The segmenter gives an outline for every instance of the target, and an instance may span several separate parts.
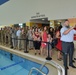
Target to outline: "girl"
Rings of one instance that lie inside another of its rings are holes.
[[[49,56],[52,57],[52,46],[51,46],[51,43],[52,43],[52,36],[50,34],[48,34],[47,42],[50,43],[50,44],[47,44],[47,56],[48,56],[48,51],[49,51]],[[48,48],[48,45],[49,45],[49,48]],[[48,50],[49,49],[49,50]]]

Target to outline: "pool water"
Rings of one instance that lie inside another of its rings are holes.
[[[27,59],[22,58],[16,55],[10,53],[3,50],[0,50],[0,75],[28,75],[29,72],[32,67],[40,68],[41,66],[42,65],[35,62],[31,61]],[[47,67],[45,65],[42,69],[43,72],[47,74],[48,74],[49,71]],[[32,75],[36,75],[38,73],[38,75],[43,75],[39,73],[37,71],[33,71]]]

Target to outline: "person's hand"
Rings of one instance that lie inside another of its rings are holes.
[[[74,28],[76,28],[76,24],[75,23]]]
[[[75,25],[70,28],[73,29],[76,27],[76,25]]]

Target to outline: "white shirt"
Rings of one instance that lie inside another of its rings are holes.
[[[18,30],[16,34],[16,36],[20,36],[21,32],[21,30]]]
[[[61,41],[68,42],[73,42],[74,40],[74,34],[76,34],[76,30],[74,30],[74,29],[69,32],[69,33],[65,35],[64,33],[63,35],[64,31],[68,30],[66,29],[69,29],[64,26],[61,30],[60,33],[61,31]]]

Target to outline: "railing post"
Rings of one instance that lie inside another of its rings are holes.
[[[65,64],[65,75],[68,75],[67,64],[67,53],[64,53],[65,60],[64,58]]]
[[[48,47],[48,55],[46,59],[47,60],[52,60],[52,59],[49,54],[49,47],[50,43],[49,42],[47,43]]]
[[[24,53],[29,53],[29,51],[27,51],[27,45],[28,39],[26,37],[26,48],[24,43],[24,50],[25,48]]]

